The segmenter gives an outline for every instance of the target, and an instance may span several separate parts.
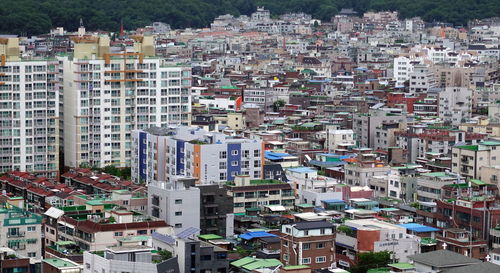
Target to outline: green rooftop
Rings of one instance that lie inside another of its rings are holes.
[[[433,177],[449,177],[449,175],[447,173],[443,172],[432,172],[430,173],[426,173],[422,174],[422,176]]]
[[[202,234],[204,235],[200,235],[197,237],[203,240],[212,240],[223,239],[223,237],[215,234]]]
[[[485,185],[489,184],[481,180],[477,179],[470,179],[470,182],[474,184],[480,186]]]
[[[54,267],[59,268],[73,267],[78,266],[73,263],[73,262],[65,260],[58,258],[52,258],[48,259],[45,259],[42,261]]]
[[[102,200],[89,200],[91,201],[87,201],[86,204],[93,206],[99,205],[103,205],[103,204]]]
[[[457,148],[462,149],[473,151],[477,151],[479,150],[479,146],[477,145],[464,145],[462,146],[457,146]]]
[[[437,240],[429,237],[428,237],[421,238],[421,242],[420,240],[421,245],[429,246],[431,245],[435,245],[437,244]]]
[[[243,258],[235,261],[231,263],[232,266],[245,269],[245,270],[252,271],[256,269],[265,268],[274,268],[283,264],[279,260],[275,259],[261,259],[249,257],[245,257]]]
[[[484,142],[480,142],[480,144],[488,146],[500,146],[500,142],[498,141],[482,141]]]
[[[398,269],[402,270],[413,269],[415,268],[415,266],[411,264],[407,263],[395,263],[391,264],[388,264],[388,266]]]

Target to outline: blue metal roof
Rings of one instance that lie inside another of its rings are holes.
[[[277,160],[282,159],[282,158],[287,156],[291,156],[290,154],[286,153],[279,153],[267,151],[265,153],[265,158],[271,160]]]
[[[245,240],[251,240],[255,238],[272,237],[278,237],[275,235],[267,232],[259,231],[257,232],[250,232],[242,234],[239,237]]]
[[[408,223],[406,224],[400,224],[399,226],[405,227],[407,229],[411,231],[418,232],[418,233],[423,232],[433,232],[440,231],[440,229],[432,227],[419,224],[415,223]]]

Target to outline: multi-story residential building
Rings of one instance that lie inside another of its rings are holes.
[[[313,269],[322,269],[331,267],[335,264],[334,255],[335,252],[333,243],[335,236],[335,228],[333,224],[327,221],[304,221],[300,222],[292,223],[282,225],[281,230],[281,260],[284,265],[306,265]]]
[[[168,181],[173,175],[183,175],[195,177],[198,184],[206,184],[221,183],[234,180],[237,175],[247,175],[252,179],[261,179],[263,175],[264,157],[264,151],[263,142],[259,140],[231,137],[221,133],[208,132],[198,128],[193,128],[181,126],[172,129],[160,128],[151,128],[144,130],[132,132],[133,146],[132,150],[134,154],[132,168],[132,178],[134,182],[144,181],[150,183],[160,181]]]
[[[438,99],[434,97],[428,97],[415,102],[413,105],[413,112],[415,115],[422,116],[431,116],[429,117],[435,116],[433,117],[438,116]]]
[[[494,165],[490,166],[482,166],[479,175],[479,179],[484,182],[493,184],[500,188],[500,165]]]
[[[439,111],[438,116],[445,122],[454,125],[458,125],[463,122],[470,118],[472,113],[472,91],[465,87],[446,87],[443,91],[439,93]]]
[[[198,185],[196,186],[200,191],[200,234],[216,234],[227,237],[228,237],[234,234],[232,226],[233,225],[232,216],[234,205],[232,197],[227,194],[227,190],[221,185]]]
[[[337,232],[335,242],[336,255],[338,264],[343,268],[347,268],[356,263],[358,254],[362,253],[386,251],[392,252],[394,259],[400,262],[408,262],[407,255],[418,254],[420,251],[418,239],[415,235],[408,235],[405,227],[374,219],[361,219],[357,220],[348,220],[342,225],[337,228]]]
[[[0,272],[20,272],[29,273],[36,272],[34,266],[30,264],[30,258],[26,258],[22,257],[15,251],[6,247],[2,247],[0,251]]]
[[[447,185],[456,183],[460,183],[461,177],[453,173],[437,172],[432,172],[421,174],[417,179],[417,200],[421,202],[434,202],[442,197],[442,188]]]
[[[133,52],[115,53],[110,51],[109,37],[105,36],[96,37],[86,36],[74,37],[75,48],[73,56],[59,57],[63,66],[64,94],[64,145],[65,165],[75,167],[83,165],[101,167],[109,165],[120,167],[131,166],[131,138],[130,131],[155,126],[164,126],[176,124],[189,124],[191,117],[190,75],[191,67],[171,66],[162,59],[154,57],[155,53],[152,37],[136,37]]]
[[[405,82],[409,80],[410,78],[410,74],[413,70],[413,65],[414,65],[411,59],[407,57],[403,56],[399,57],[397,57],[393,59],[394,65],[394,78],[396,81],[396,87],[403,87]]]
[[[358,159],[354,162],[344,166],[344,178],[345,182],[349,185],[356,186],[367,186],[370,184],[368,182],[371,177],[375,176],[379,176],[386,175],[390,171],[390,167],[378,160],[376,160],[376,154],[367,153],[358,155]]]
[[[484,134],[486,134],[491,137],[500,137],[500,124],[493,124],[489,122],[486,120],[482,121],[479,121],[479,123],[463,123],[459,125],[459,129],[468,132]]]
[[[154,248],[142,245],[128,245],[126,246],[111,246],[106,248],[102,256],[98,254],[87,252],[84,253],[83,269],[83,273],[105,272],[127,272],[134,273],[149,272],[153,273],[168,272],[179,272],[179,266],[176,258],[171,258],[166,260],[156,259],[153,258],[153,252]]]
[[[467,196],[459,197],[455,199],[443,200],[437,200],[436,205],[437,211],[426,221],[430,224],[439,228],[459,228],[470,233],[469,237],[471,241],[490,240],[490,230],[496,227],[498,222],[500,219],[500,208],[495,203],[495,197],[486,195],[471,196],[473,197]],[[463,247],[468,244],[462,244]]]
[[[123,210],[115,210],[116,205],[112,204],[105,204],[97,200],[98,201],[88,201],[85,206],[77,206],[61,207],[61,209],[51,208],[44,214],[45,222],[45,250],[52,253],[51,249],[56,249],[56,242],[61,241],[72,241],[76,249],[90,251],[104,251],[108,246],[119,245],[119,241],[133,236],[144,235],[150,235],[155,231],[167,234],[174,234],[173,228],[167,225],[165,221],[155,217],[135,213],[131,211]],[[54,256],[58,256],[56,252]]]
[[[229,272],[228,250],[197,239],[193,236],[189,236],[185,238],[175,238],[157,233],[152,234],[152,245],[157,250],[168,250],[177,259],[180,272],[192,272],[196,273],[207,272]]]
[[[266,111],[273,110],[272,108],[272,104],[276,101],[276,97],[274,95],[274,90],[270,88],[259,88],[261,89],[249,88],[251,89],[246,89],[243,91],[244,97],[243,102],[247,104],[253,104],[257,105],[262,109]]]
[[[376,128],[385,124],[397,124],[406,123],[407,119],[406,114],[402,113],[401,109],[389,108],[383,108],[379,109],[370,109],[368,113],[357,113],[353,115],[353,130],[355,134],[358,147],[368,147],[373,148],[375,145],[375,134]]]
[[[288,183],[276,180],[253,180],[248,176],[236,176],[233,182],[226,183],[226,187],[229,195],[233,196],[234,208],[234,213],[245,213],[246,209],[255,208],[260,208],[267,205],[278,205],[282,206],[287,210],[291,210],[295,204],[295,197],[291,185]]]
[[[0,126],[2,133],[0,139],[0,172],[4,173],[11,170],[17,170],[31,172],[46,176],[57,177],[59,169],[59,80],[59,63],[54,59],[30,59],[20,58],[19,38],[0,38],[0,54],[2,58],[0,64],[0,100],[1,108],[0,115],[2,119]]]
[[[443,230],[441,234],[435,235],[438,243],[438,248],[446,249],[455,252],[462,254],[462,255],[478,259],[484,260],[487,254],[488,244],[488,240],[472,238],[471,233],[463,229],[457,228],[448,228]]]
[[[426,65],[417,64],[413,66],[413,71],[409,73],[409,83],[410,93],[426,93],[429,89],[434,88],[437,86],[434,74],[428,69]]]
[[[42,257],[42,244],[41,240],[42,228],[41,221],[42,223],[42,217],[9,204],[3,203],[0,208],[0,234],[0,246],[6,246],[14,251],[21,256],[30,258],[34,261],[40,262]]]
[[[374,140],[373,147],[376,150],[388,150],[389,147],[394,147],[396,142],[394,133],[399,130],[401,126],[406,126],[406,124],[392,123],[387,123],[379,125],[375,129],[375,136]]]
[[[352,147],[356,145],[354,138],[354,131],[350,129],[346,130],[336,130],[332,128],[328,127],[327,126],[327,130],[326,134],[327,138],[326,142],[327,148],[329,152],[334,153],[339,149],[347,150],[351,147]]]
[[[457,173],[467,178],[472,178],[476,179],[480,177],[481,171],[481,167],[486,166],[495,166],[500,164],[500,142],[496,141],[483,141],[476,145],[455,146],[452,150],[452,171]]]
[[[170,225],[174,227],[176,231],[191,227],[198,228],[200,227],[200,192],[199,188],[194,187],[196,179],[187,177],[176,177],[169,182],[162,182],[150,183],[148,186],[148,214],[164,220]]]

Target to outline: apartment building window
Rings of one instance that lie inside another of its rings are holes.
[[[182,211],[177,211],[176,213],[175,211],[175,216],[182,216]]]
[[[181,223],[177,223],[176,225],[175,223],[175,228],[182,228],[182,224]]]
[[[28,232],[32,232],[36,231],[36,226],[28,226],[27,229]]]
[[[147,230],[138,230],[137,233],[139,235],[147,235]]]
[[[222,159],[226,159],[227,157],[227,152],[225,151],[221,151],[219,155],[219,158]]]
[[[319,249],[323,249],[325,247],[325,243],[323,242],[320,242],[316,243],[316,248]]]
[[[232,150],[231,154],[234,156],[238,155],[238,150]]]
[[[242,164],[242,168],[249,168],[249,164],[250,166],[249,161],[243,161]]]
[[[160,200],[159,196],[153,195],[152,200],[152,204],[156,206],[159,206]]]
[[[222,161],[220,162],[219,163],[219,169],[226,169],[227,167],[227,162],[226,161]]]
[[[318,256],[320,257],[316,257],[316,263],[322,263],[326,262],[326,256]]]
[[[116,237],[123,236],[123,232],[115,232],[114,235]]]
[[[222,181],[227,179],[227,174],[225,173],[220,173],[220,175],[219,179],[222,180]]]
[[[231,166],[235,167],[238,166],[238,161],[232,161],[231,164]]]
[[[304,243],[302,247],[303,250],[309,250],[311,248],[311,244],[309,243]]]
[[[182,204],[182,199],[176,199],[175,202],[175,204]]]
[[[260,155],[260,150],[254,150],[254,157],[259,157]]]
[[[36,257],[36,252],[28,252],[28,257]]]
[[[254,168],[256,168],[260,167],[260,160],[255,160],[254,163]]]
[[[311,262],[311,258],[303,258],[302,260],[302,264],[310,264]]]

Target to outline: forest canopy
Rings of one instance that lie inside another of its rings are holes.
[[[257,6],[263,6],[271,11],[272,15],[277,15],[290,12],[302,12],[310,14],[315,18],[328,21],[343,8],[352,8],[360,13],[371,10],[376,11],[390,10],[399,12],[401,18],[408,18],[418,16],[429,22],[436,21],[451,23],[455,25],[466,25],[468,20],[500,16],[500,0],[348,0],[29,0],[28,0],[3,0],[0,9],[0,33],[5,34],[32,35],[46,33],[52,28],[61,26],[70,31],[76,30],[81,17],[87,29],[96,30],[117,31],[122,21],[126,29],[133,29],[144,26],[156,21],[168,23],[174,28],[197,27],[207,27],[217,16],[228,13],[236,16],[243,14],[248,15],[255,11]]]

